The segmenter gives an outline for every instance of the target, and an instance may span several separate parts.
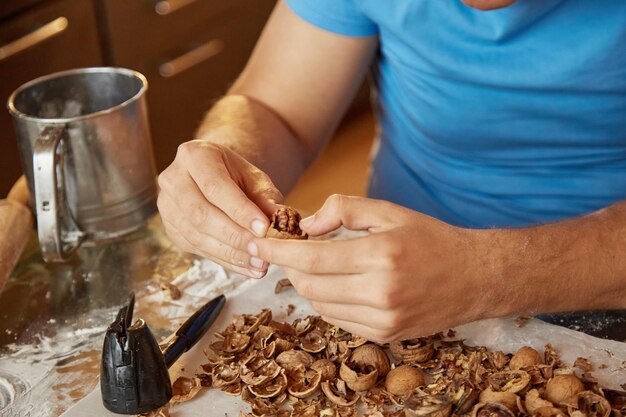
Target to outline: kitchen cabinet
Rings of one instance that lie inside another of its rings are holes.
[[[215,100],[222,95],[241,71],[274,5],[274,0],[16,0],[11,2],[0,1],[0,100],[4,104],[12,91],[23,83],[38,76],[69,68],[104,65],[125,67],[139,71],[147,77],[149,84],[147,96],[157,170],[163,170],[174,158],[177,146],[182,142],[191,139],[204,114]],[[4,196],[21,171],[14,132],[8,111],[1,109],[0,115],[0,197]],[[3,58],[3,51],[12,52]]]
[[[2,105],[0,111],[0,198],[4,196],[21,173],[16,140],[10,115],[4,107],[11,92],[25,82],[42,75],[75,67],[98,66],[103,64],[95,10],[91,2],[83,0],[68,0],[37,2],[31,0],[3,1],[0,10],[0,101]],[[22,9],[32,5],[24,13]]]
[[[232,0],[224,1],[194,0],[102,0],[100,4],[103,26],[103,32],[107,34],[104,46],[108,64],[136,69],[147,77],[149,85],[147,96],[157,168],[160,172],[173,160],[178,144],[191,139],[204,114],[215,100],[224,93],[243,68],[276,0]]]

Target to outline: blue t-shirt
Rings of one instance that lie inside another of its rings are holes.
[[[377,96],[376,105],[380,127],[378,148],[375,153],[368,191],[372,197],[390,200],[455,225],[480,228],[528,225],[553,221],[594,211],[626,198],[626,0],[520,0],[509,8],[486,12],[469,8],[457,0],[287,0],[290,7],[303,19],[323,29],[347,36],[379,36],[380,46],[373,69]]]

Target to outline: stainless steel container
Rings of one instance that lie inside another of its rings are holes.
[[[40,245],[45,261],[65,261],[82,241],[109,239],[134,231],[156,212],[156,172],[149,130],[145,96],[147,82],[144,76],[134,71],[120,68],[85,68],[56,73],[33,80],[18,88],[9,98],[8,108],[13,117],[19,144],[21,162],[31,193],[31,204],[36,210]]]

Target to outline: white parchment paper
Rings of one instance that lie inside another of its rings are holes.
[[[222,329],[231,321],[233,315],[246,313],[256,314],[263,308],[271,308],[275,319],[281,321],[292,321],[298,317],[315,314],[307,301],[299,297],[292,287],[278,295],[273,294],[276,282],[285,276],[280,268],[271,268],[268,276],[261,280],[244,279],[240,276],[228,276],[216,265],[207,261],[200,261],[189,271],[174,280],[182,286],[188,283],[184,291],[211,297],[223,292],[228,298],[221,315],[211,329],[195,347],[180,358],[169,372],[173,382],[180,375],[190,376],[201,371],[200,365],[206,362],[202,350],[215,339],[213,333]],[[517,327],[512,319],[493,319],[480,321],[455,328],[457,337],[466,339],[467,343],[483,345],[492,349],[513,352],[523,345],[529,345],[541,351],[547,343],[551,343],[564,361],[571,365],[577,357],[586,357],[594,366],[593,374],[605,386],[620,390],[619,385],[626,382],[626,343],[604,340],[532,319],[524,327]],[[240,410],[249,411],[249,407],[238,397],[230,396],[219,390],[204,389],[193,400],[172,406],[170,411],[172,416],[204,417],[209,416],[236,417]],[[99,385],[94,391],[62,415],[66,417],[117,416],[103,408]],[[222,284],[216,286],[215,282],[202,282],[202,277],[205,273],[218,279]],[[180,303],[180,316],[189,315],[189,305],[183,306],[184,296]],[[166,315],[177,316],[177,312],[168,303]],[[290,303],[297,307],[291,315],[287,317],[287,307]],[[605,365],[605,369],[599,369],[601,365]]]

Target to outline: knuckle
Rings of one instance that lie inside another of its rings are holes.
[[[198,228],[206,223],[207,219],[207,210],[202,205],[196,204],[190,207],[189,218],[190,224],[197,228]]]
[[[210,180],[206,180],[200,184],[199,185],[203,193],[208,200],[211,201],[214,199],[218,192],[219,188],[219,183],[216,179],[212,179]]]
[[[168,167],[158,175],[157,180],[157,182],[159,186],[162,190],[164,189],[168,189],[169,186],[171,182],[171,169]]]
[[[391,290],[387,285],[383,285],[381,289],[379,290],[376,303],[376,307],[380,309],[387,310],[385,311],[391,310],[397,306],[398,302],[398,291]]]
[[[248,214],[248,209],[247,205],[239,205],[235,206],[230,214],[230,217],[236,220],[242,220],[253,216]]]
[[[314,294],[314,289],[311,283],[303,280],[292,280],[292,282],[298,293],[299,294],[304,298],[308,299],[312,299],[312,298]]]
[[[177,146],[176,159],[182,158],[180,159],[185,159],[188,155],[193,142],[185,142]]]
[[[227,226],[224,226],[224,236],[227,236],[227,243],[233,247],[241,250],[246,249],[247,243],[244,238],[244,234],[239,231],[234,229],[230,230]]]
[[[341,210],[345,205],[346,196],[341,194],[333,194],[327,200],[330,207],[333,211],[341,211]]]
[[[379,249],[381,253],[379,260],[380,260],[380,267],[384,270],[394,272],[401,270],[403,263],[406,258],[403,246],[396,241],[389,238],[384,238]]]
[[[234,265],[238,266],[243,267],[247,265],[248,257],[243,254],[242,252],[231,246],[227,246],[225,249],[225,260],[229,262]]]

